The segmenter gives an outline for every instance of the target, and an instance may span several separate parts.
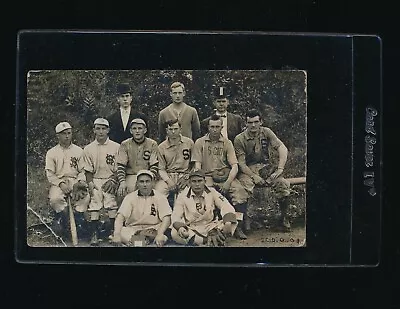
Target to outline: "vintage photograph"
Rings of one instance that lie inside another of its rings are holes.
[[[307,72],[300,70],[38,70],[29,72],[27,79],[27,244],[32,247],[114,247],[306,247],[307,125]]]

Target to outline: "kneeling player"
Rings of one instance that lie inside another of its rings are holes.
[[[124,199],[118,211],[115,221],[113,243],[123,243],[130,246],[143,246],[154,241],[158,247],[162,247],[169,238],[166,236],[167,230],[171,223],[171,215],[172,211],[166,197],[153,189],[154,185],[154,176],[152,172],[148,170],[142,170],[137,173],[137,183],[138,190],[128,194]]]
[[[187,188],[180,193],[175,203],[172,215],[172,222],[173,228],[171,234],[173,240],[180,244],[189,245],[223,246],[225,242],[226,237],[233,235],[237,225],[235,210],[225,197],[224,197],[213,188],[208,188],[205,184],[205,175],[203,171],[199,170],[191,173],[189,180],[189,188]],[[217,207],[220,211],[222,216],[222,220],[215,219],[215,210]]]

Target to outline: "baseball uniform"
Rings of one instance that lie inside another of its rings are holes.
[[[158,172],[158,146],[156,142],[149,138],[145,137],[144,141],[138,144],[133,138],[123,141],[120,146],[116,157],[118,181],[120,182],[124,180],[126,181],[128,192],[132,192],[135,190],[136,182],[136,175],[139,170],[151,170],[156,176]]]
[[[183,107],[180,113],[178,114],[173,107],[173,105],[171,104],[162,110],[159,114],[158,120],[159,142],[164,141],[166,137],[166,133],[165,129],[166,127],[166,123],[171,120],[178,119],[181,126],[181,131],[182,135],[191,139],[196,140],[200,135],[200,123],[197,111],[195,108],[183,103]]]
[[[207,237],[208,233],[215,228],[222,229],[225,222],[231,222],[236,225],[237,223],[234,207],[230,204],[228,200],[213,188],[204,187],[205,189],[201,196],[195,195],[191,188],[184,189],[179,195],[175,203],[171,218],[173,228],[171,234],[172,238],[179,243],[187,243],[189,239],[195,236],[195,243],[199,245],[203,244],[203,238]],[[181,238],[178,234],[178,229],[185,226],[189,231],[189,237],[186,239]],[[222,220],[214,220],[214,211],[217,207],[220,211],[222,216]]]
[[[188,177],[189,168],[194,142],[189,138],[181,135],[178,144],[176,145],[171,144],[168,138],[158,146],[158,153],[159,169],[167,172],[172,181],[176,184],[181,177]],[[161,179],[157,183],[155,189],[164,195],[168,195],[169,192],[167,183]]]
[[[214,182],[212,176],[213,171],[228,167],[229,168],[233,165],[238,163],[233,145],[231,141],[221,135],[218,141],[211,141],[209,134],[208,134],[196,140],[194,147],[192,158],[192,162],[200,162],[202,170],[205,172],[206,178],[206,186],[214,186]],[[237,179],[234,179],[229,190],[229,194],[232,200],[233,205],[241,204],[246,202],[249,196],[248,193]]]
[[[150,196],[144,196],[140,194],[139,190],[136,190],[125,197],[117,213],[122,215],[124,218],[124,225],[121,230],[121,239],[123,243],[128,243],[134,235],[146,230],[153,230],[157,231],[160,227],[163,219],[166,216],[170,216],[172,212],[166,197],[153,189]]]
[[[97,188],[93,190],[93,194],[88,211],[99,211],[104,207],[110,211],[117,211],[117,202],[114,195],[104,192],[101,188],[104,183],[115,173],[117,168],[116,161],[116,156],[120,145],[112,140],[108,139],[102,145],[96,140],[92,142],[84,148],[84,170],[93,174],[93,182]],[[110,217],[115,217],[115,214],[110,213]]]
[[[266,127],[261,127],[259,135],[257,137],[253,137],[248,134],[247,130],[237,136],[234,141],[234,145],[239,164],[246,164],[252,171],[258,175],[260,170],[265,167],[271,169],[269,158],[269,152],[270,148],[277,150],[283,143],[275,134],[272,130]],[[290,193],[289,186],[289,182],[282,177],[278,177],[275,181],[275,189],[279,197],[282,196],[288,196]],[[238,178],[247,191],[252,192],[255,185],[251,177],[243,173],[239,173]]]
[[[84,166],[84,154],[83,149],[72,143],[67,149],[58,144],[46,153],[46,158],[45,169],[47,178],[51,185],[49,193],[50,206],[58,213],[64,210],[67,206],[66,197],[65,195],[59,186],[62,181],[72,190],[73,185],[80,180],[85,181]],[[74,206],[78,212],[86,212],[91,197],[88,194],[87,197],[76,202]]]

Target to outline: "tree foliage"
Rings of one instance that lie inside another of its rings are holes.
[[[223,86],[227,88],[231,95],[229,110],[242,116],[251,108],[259,109],[263,116],[264,124],[273,130],[289,149],[286,177],[304,176],[306,157],[306,74],[302,71],[203,71],[188,70],[180,71],[163,70],[151,71],[72,71],[65,70],[61,71],[33,71],[29,73],[27,89],[27,103],[28,139],[27,144],[28,164],[38,167],[43,167],[46,151],[57,143],[53,128],[61,121],[69,121],[74,129],[74,143],[82,147],[90,143],[93,138],[92,125],[94,119],[100,116],[107,117],[118,108],[115,93],[116,85],[121,82],[128,82],[134,91],[133,107],[145,113],[149,118],[149,137],[156,139],[158,112],[172,102],[169,95],[171,82],[178,81],[184,83],[186,90],[185,102],[197,109],[201,121],[213,112],[213,91],[215,87]]]

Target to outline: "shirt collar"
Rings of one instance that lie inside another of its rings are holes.
[[[62,146],[59,144],[58,145],[59,148],[64,150],[65,149],[71,149],[71,148],[73,144],[72,143],[67,147],[66,148]]]
[[[139,189],[137,195],[140,196],[144,196],[140,191]],[[155,194],[154,195],[154,190],[152,190],[149,196],[154,196]]]
[[[166,141],[167,145],[167,148],[173,147],[174,145],[170,143],[170,141],[168,137],[167,137]],[[179,142],[180,143],[184,142],[182,140],[182,135],[180,135]]]
[[[124,109],[120,107],[121,114],[122,113],[128,113],[129,114],[131,110],[131,106],[130,106],[126,109]]]
[[[218,142],[219,141],[223,142],[224,140],[224,138],[221,132]],[[205,135],[205,140],[206,140],[210,141],[210,137],[208,132],[206,136]]]
[[[217,112],[216,111],[216,115],[220,116],[224,116],[227,117],[227,111],[223,113]]]
[[[201,196],[201,197],[205,198],[206,194],[207,194],[211,192],[209,188],[206,185],[205,188]],[[198,196],[196,194],[192,192],[191,187],[190,189],[190,186],[187,194],[187,198]]]
[[[107,138],[105,142],[102,144],[100,144],[97,140],[96,138],[95,141],[97,144],[98,145],[107,145],[109,140],[109,138]]]
[[[259,134],[255,136],[254,137],[250,135],[247,129],[244,131],[244,135],[247,140],[255,139],[256,138],[264,135],[264,132],[261,126]]]

